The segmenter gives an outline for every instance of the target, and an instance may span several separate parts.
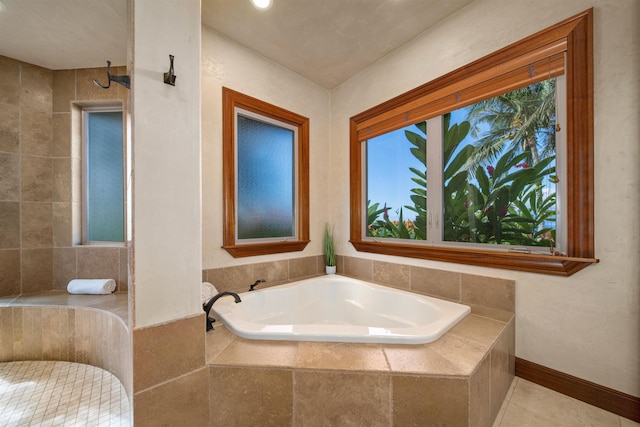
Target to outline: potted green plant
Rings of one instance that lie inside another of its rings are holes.
[[[328,224],[325,224],[323,244],[325,264],[327,274],[335,274],[336,270],[336,262],[334,245],[333,232],[330,228]]]

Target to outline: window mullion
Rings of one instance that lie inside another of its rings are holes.
[[[442,243],[442,221],[443,165],[442,159],[443,151],[443,119],[441,115],[432,119],[427,120],[427,196],[427,209],[428,213],[427,224],[427,240],[432,244],[438,244]]]

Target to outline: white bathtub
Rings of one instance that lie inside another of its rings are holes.
[[[214,313],[233,333],[249,339],[407,344],[419,344],[435,341],[471,311],[468,306],[382,286],[338,275],[328,275],[240,294],[242,302],[236,304],[232,297],[226,296],[219,299],[213,306]]]

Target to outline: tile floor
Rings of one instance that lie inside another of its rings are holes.
[[[546,388],[520,378],[516,377],[513,382],[493,426],[496,427],[636,427],[640,424]]]
[[[55,361],[20,361],[0,363],[0,426],[75,426],[124,427],[130,425],[130,409],[126,392],[117,377],[102,369],[92,366],[78,363]]]

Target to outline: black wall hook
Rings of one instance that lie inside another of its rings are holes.
[[[169,55],[170,61],[170,68],[168,72],[164,73],[164,83],[174,86],[175,86],[175,81],[177,77],[177,76],[174,75],[174,57],[173,55]]]
[[[94,84],[104,89],[109,89],[112,81],[125,87],[128,89],[130,88],[130,78],[128,75],[118,76],[112,76],[110,70],[111,62],[107,59],[107,73],[108,81],[107,85],[103,85],[99,83],[97,79],[93,80]]]

